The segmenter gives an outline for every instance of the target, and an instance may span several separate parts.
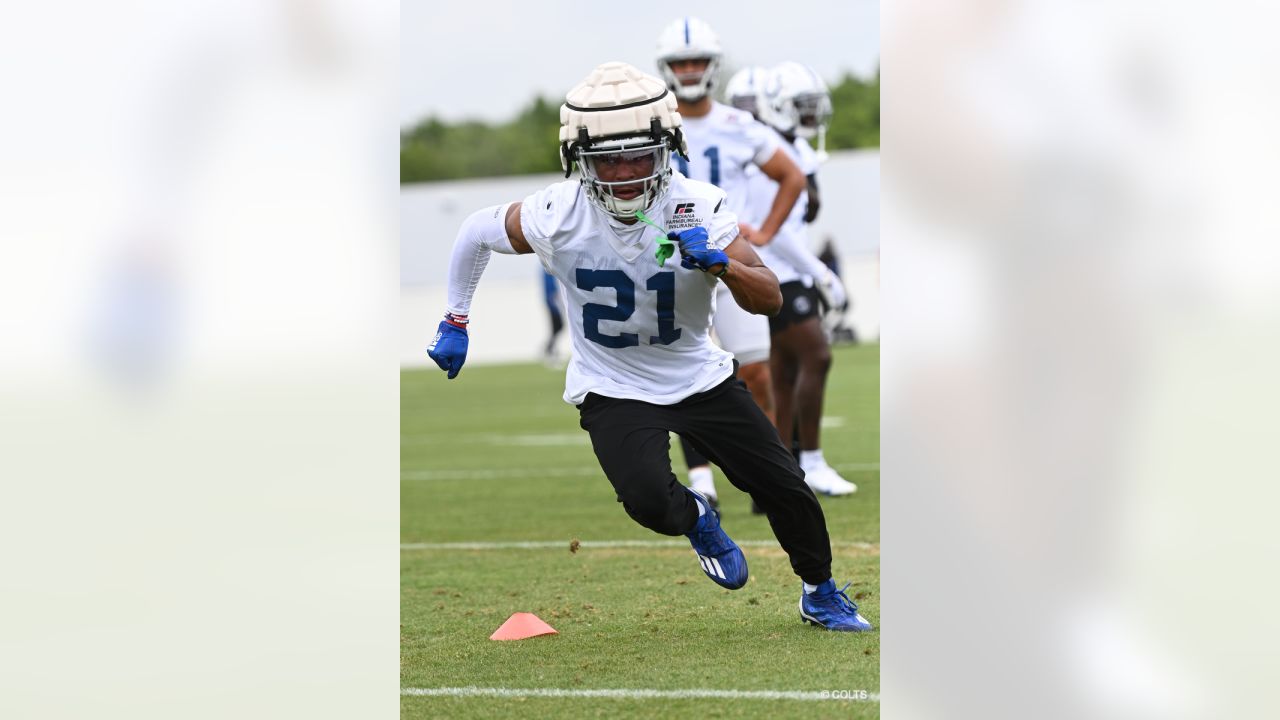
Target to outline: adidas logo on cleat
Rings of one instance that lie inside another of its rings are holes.
[[[726,576],[717,558],[705,556],[697,554],[704,571],[709,575],[715,576],[726,580]]]

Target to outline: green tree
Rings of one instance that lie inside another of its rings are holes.
[[[432,116],[402,131],[400,152],[401,182],[406,183],[465,178],[557,172],[560,168],[557,144],[559,125],[559,103],[537,97],[509,122],[493,125],[477,121],[447,123]],[[830,89],[834,114],[826,138],[830,150],[879,146],[879,71],[871,80],[862,80],[848,73]]]
[[[509,122],[498,125],[490,125],[477,121],[466,121],[451,125],[432,116],[401,133],[401,183],[474,177],[553,172],[560,168],[556,147],[559,123],[559,107],[539,97]]]
[[[880,139],[880,79],[878,70],[872,80],[862,80],[850,74],[846,74],[837,85],[830,88],[833,111],[832,119],[827,134],[827,147],[832,150],[857,148],[878,147]]]

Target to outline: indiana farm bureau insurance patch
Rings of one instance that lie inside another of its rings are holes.
[[[665,219],[665,226],[668,231],[677,232],[699,226],[704,226],[713,212],[710,201],[695,199],[676,199]]]

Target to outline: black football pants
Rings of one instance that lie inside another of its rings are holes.
[[[721,469],[732,485],[748,494],[765,513],[796,574],[809,584],[820,584],[831,577],[831,549],[821,505],[803,479],[803,472],[747,389],[735,376],[706,392],[698,393],[672,405],[657,405],[641,401],[610,398],[590,393],[579,407],[582,427],[590,434],[594,451],[626,512],[641,525],[664,535],[681,535],[692,531],[698,518],[696,503],[671,471],[669,432],[680,434]]]

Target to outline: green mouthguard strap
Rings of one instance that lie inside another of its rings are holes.
[[[667,236],[667,231],[647,217],[640,209],[635,212],[636,218],[659,231],[662,235],[656,239],[658,246],[654,256],[661,268],[665,266],[665,261],[674,255],[675,251],[675,245]]]

